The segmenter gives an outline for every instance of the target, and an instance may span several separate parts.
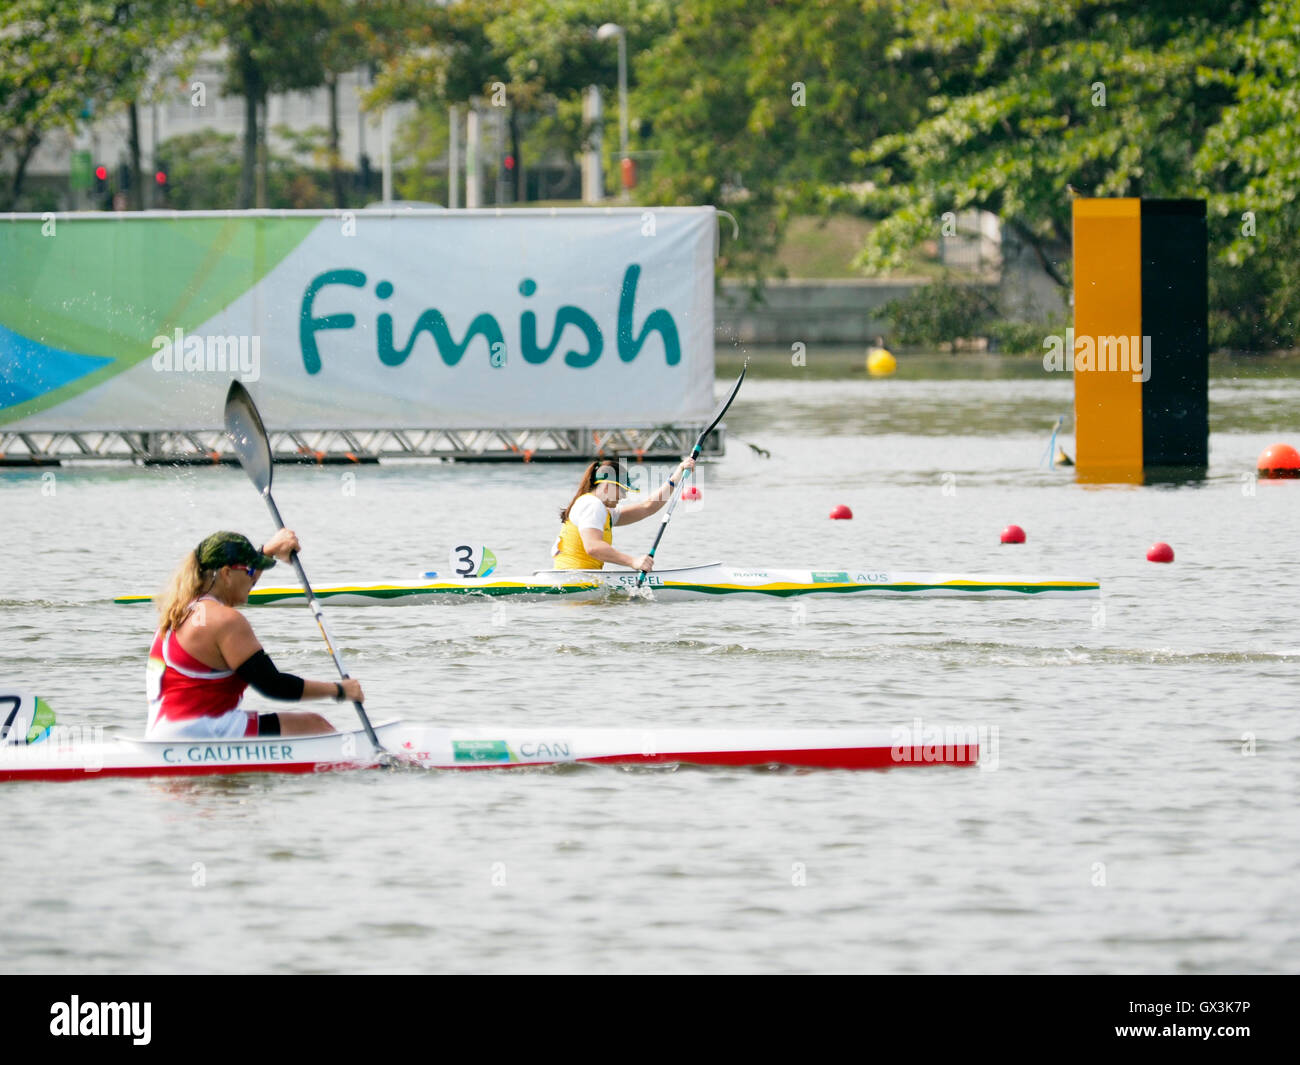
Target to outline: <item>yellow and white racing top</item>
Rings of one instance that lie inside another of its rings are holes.
[[[570,508],[568,519],[563,523],[561,531],[552,548],[553,569],[603,569],[603,562],[594,558],[586,551],[580,530],[587,528],[599,530],[605,543],[613,544],[612,527],[618,523],[620,510],[617,506],[613,508],[606,507],[594,494],[588,493],[579,497]]]

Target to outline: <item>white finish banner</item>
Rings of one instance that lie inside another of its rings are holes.
[[[715,212],[710,207],[572,210],[147,213],[131,216],[56,216],[57,233],[43,237],[37,216],[9,216],[0,232],[0,427],[17,430],[153,430],[218,428],[229,379],[244,380],[272,429],[642,427],[703,421],[713,406]]]

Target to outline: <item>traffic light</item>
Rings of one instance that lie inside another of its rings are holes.
[[[157,162],[158,169],[154,172],[155,202],[164,204],[168,201],[170,190],[169,178],[165,163]]]
[[[111,193],[109,181],[109,168],[103,164],[99,164],[94,168],[93,175],[94,179],[93,183],[92,204],[98,210],[108,210],[111,203]]]
[[[515,157],[511,154],[507,154],[504,158],[504,167],[506,171],[513,172],[515,165]]]

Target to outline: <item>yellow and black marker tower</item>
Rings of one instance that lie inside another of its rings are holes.
[[[1082,199],[1073,200],[1074,353],[1074,362],[1076,469],[1079,480],[1142,482],[1160,468],[1208,466],[1208,328],[1206,204],[1202,200]],[[1136,352],[1148,353],[1142,362]]]

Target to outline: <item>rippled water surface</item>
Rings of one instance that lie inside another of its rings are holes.
[[[488,971],[1283,972],[1300,966],[1300,846],[1295,543],[1300,522],[1300,483],[1254,483],[1254,456],[1275,439],[1299,443],[1300,380],[1221,375],[1212,382],[1211,470],[1200,483],[1087,488],[1040,464],[1053,421],[1070,410],[1070,381],[1013,375],[983,379],[779,379],[756,366],[730,418],[727,458],[702,470],[703,505],[678,511],[659,555],[663,565],[700,561],[1100,577],[1102,602],[857,601],[519,604],[330,611],[343,655],[365,685],[372,715],[433,722],[787,726],[971,722],[997,731],[996,754],[983,769],[914,768],[870,773],[581,768],[483,773],[332,774],[324,777],[3,785],[0,970],[11,971]],[[54,473],[0,471],[0,506],[8,547],[0,559],[0,685],[41,691],[67,723],[89,722],[126,735],[144,726],[143,665],[154,619],[148,609],[112,606],[113,594],[156,589],[183,552],[216,527],[268,534],[267,512],[238,470],[80,467]],[[314,581],[410,576],[445,567],[448,546],[466,538],[487,543],[510,573],[543,567],[577,469],[565,466],[424,465],[276,469],[277,498]],[[308,610],[251,610],[254,627],[282,668],[326,679],[331,667]],[[655,532],[650,522],[617,532],[620,546],[645,550]],[[1157,538],[1175,545],[1174,566],[1147,564],[1144,551]],[[1025,546],[999,547],[998,531],[1013,520],[1029,532]],[[853,522],[827,521],[834,503],[852,506]]]

